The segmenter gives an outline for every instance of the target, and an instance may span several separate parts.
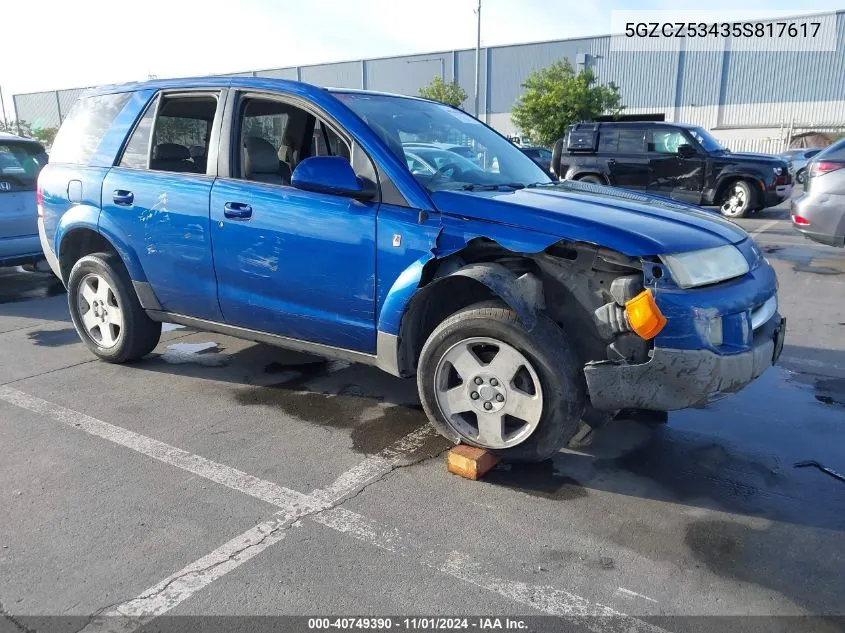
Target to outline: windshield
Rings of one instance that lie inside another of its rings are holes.
[[[34,190],[39,172],[47,162],[47,157],[41,144],[26,142],[0,142],[0,181],[7,183],[0,188],[0,193],[16,190]]]
[[[337,93],[336,97],[342,101],[368,124],[406,165],[416,180],[430,191],[492,186],[526,186],[531,184],[552,182],[547,174],[508,140],[502,137],[476,119],[456,109],[434,102],[398,97],[360,93]]]
[[[726,149],[707,131],[699,127],[689,129],[689,131],[693,136],[702,146],[707,152],[716,151],[726,151]]]

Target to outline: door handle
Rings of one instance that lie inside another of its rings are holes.
[[[610,165],[614,165],[616,164],[616,160],[612,158],[611,158],[607,160],[609,166]]]
[[[114,204],[122,206],[131,206],[134,201],[134,196],[133,192],[125,190],[114,190],[113,195],[113,200]]]
[[[228,202],[224,204],[224,215],[226,218],[238,220],[244,220],[249,219],[252,215],[252,207],[247,204],[235,202]]]

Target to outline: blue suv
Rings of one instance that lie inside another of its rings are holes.
[[[70,312],[77,331],[94,354],[109,362],[132,361],[151,352],[159,340],[162,322],[173,322],[264,343],[377,366],[398,377],[416,376],[422,403],[433,425],[449,439],[487,448],[512,459],[546,459],[574,436],[582,419],[595,423],[623,408],[665,411],[699,405],[743,387],[776,361],[784,341],[784,322],[778,313],[776,274],[742,228],[696,207],[601,185],[555,181],[508,140],[461,110],[427,100],[364,91],[328,90],[301,83],[261,78],[198,78],[105,87],[83,95],[64,122],[39,181],[39,232],[45,256],[67,287]],[[469,147],[472,160],[448,151],[437,152],[430,169],[414,169],[408,155],[421,144]]]

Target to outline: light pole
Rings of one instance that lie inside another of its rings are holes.
[[[479,100],[480,78],[480,52],[481,30],[481,0],[478,0],[476,12],[477,18],[477,36],[475,62],[475,81],[474,104],[475,117],[479,118]]]
[[[2,92],[2,87],[0,87],[0,111],[2,111],[4,125],[4,129],[8,131],[8,124]]]

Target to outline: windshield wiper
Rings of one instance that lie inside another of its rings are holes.
[[[462,186],[462,189],[466,191],[496,191],[502,188],[521,189],[525,187],[525,185],[521,183],[510,183],[488,184],[482,184],[470,183]]]

